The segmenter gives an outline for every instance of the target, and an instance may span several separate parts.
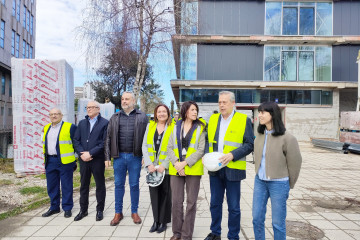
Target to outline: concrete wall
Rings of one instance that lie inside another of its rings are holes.
[[[333,4],[333,34],[336,35],[360,35],[360,2],[358,1],[345,1],[341,0],[343,1],[334,1]]]
[[[340,113],[344,111],[354,111],[356,110],[357,100],[357,89],[344,89],[340,91],[340,104],[339,108]]]

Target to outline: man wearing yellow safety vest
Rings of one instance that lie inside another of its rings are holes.
[[[57,108],[54,108],[50,110],[49,114],[51,122],[44,127],[43,144],[43,149],[45,161],[45,165],[47,184],[47,189],[51,202],[50,208],[46,213],[42,214],[43,217],[47,217],[60,212],[60,184],[61,182],[62,208],[64,211],[64,217],[68,218],[72,216],[71,211],[73,207],[73,172],[76,167],[74,147],[73,146],[73,138],[76,128],[76,126],[71,123],[62,121],[63,116],[61,110]]]
[[[219,93],[219,107],[220,113],[211,115],[208,125],[208,134],[209,152],[221,152],[225,154],[218,161],[226,166],[216,172],[209,172],[211,196],[210,208],[212,219],[210,228],[211,232],[204,240],[220,240],[221,232],[222,208],[225,190],[226,194],[228,207],[228,239],[239,239],[240,225],[240,194],[241,180],[246,179],[246,164],[245,157],[253,151],[254,136],[250,119],[244,114],[239,113],[234,110],[235,104],[235,96],[233,92],[227,91],[223,91]]]

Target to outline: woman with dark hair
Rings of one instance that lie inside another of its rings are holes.
[[[298,178],[302,161],[300,150],[296,138],[287,132],[282,121],[280,108],[275,102],[267,102],[260,105],[258,109],[259,113],[259,120],[258,133],[255,139],[254,147],[255,163],[255,168],[256,174],[254,186],[252,216],[253,214],[253,227],[256,240],[265,240],[265,229],[264,225],[268,198],[271,200],[272,222],[275,240],[286,239],[286,204],[289,194],[289,190],[293,188]]]
[[[170,240],[177,240],[181,239],[186,240],[192,239],[196,212],[196,207],[200,184],[201,175],[203,175],[203,171],[202,158],[204,154],[205,146],[205,137],[204,130],[206,125],[205,121],[198,119],[198,115],[199,109],[197,104],[192,101],[184,102],[181,108],[181,119],[177,121],[169,141],[168,148],[168,154],[170,162],[169,170],[172,195],[172,227],[173,235]],[[183,209],[184,197],[184,189],[186,189],[187,204],[185,214]]]
[[[156,106],[154,113],[154,121],[150,121],[148,125],[143,139],[142,150],[144,159],[144,163],[149,173],[159,175],[165,174],[164,178],[160,185],[149,186],[150,196],[154,220],[154,222],[149,232],[155,232],[160,233],[166,230],[168,224],[171,220],[171,195],[169,169],[169,159],[167,153],[167,148],[170,136],[173,129],[173,125],[171,122],[170,112],[168,107],[162,103]]]

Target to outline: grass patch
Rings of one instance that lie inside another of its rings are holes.
[[[0,214],[0,221],[9,217],[12,217],[22,213],[28,211],[38,208],[44,205],[44,204],[48,204],[50,201],[50,199],[42,199],[26,206],[17,207],[7,212]]]
[[[6,179],[1,179],[0,181],[0,185],[11,185],[14,183],[10,180]]]
[[[19,190],[19,192],[23,195],[37,194],[46,192],[46,188],[44,187],[34,186],[36,187],[26,187]]]
[[[14,168],[14,163],[12,159],[2,159],[4,158],[0,159],[0,171],[4,173],[15,173]]]
[[[36,178],[45,179],[46,179],[46,174],[40,174],[38,175],[33,176]]]

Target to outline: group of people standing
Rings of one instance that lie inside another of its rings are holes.
[[[100,116],[98,102],[88,102],[86,119],[80,121],[77,128],[70,123],[63,122],[61,111],[55,108],[50,111],[51,123],[45,126],[43,139],[48,192],[51,202],[50,209],[42,215],[46,217],[60,212],[60,181],[62,189],[62,205],[65,217],[71,217],[72,202],[72,176],[75,165],[75,150],[79,156],[81,180],[80,197],[80,211],[74,220],[78,221],[88,215],[88,203],[90,179],[92,173],[96,183],[97,214],[96,221],[102,220],[106,193],[104,173],[105,167],[110,166],[113,157],[115,188],[115,215],[109,225],[117,226],[123,218],[123,201],[126,177],[128,172],[131,201],[131,216],[135,225],[143,222],[138,214],[139,196],[139,181],[142,161],[149,174],[156,173],[165,174],[160,186],[149,186],[150,197],[154,221],[149,231],[161,233],[166,230],[167,224],[171,222],[173,234],[171,240],[192,239],[195,221],[197,201],[201,177],[204,173],[202,158],[205,153],[222,152],[223,156],[219,158],[219,163],[226,166],[215,172],[209,172],[211,196],[210,209],[212,219],[209,233],[204,240],[218,240],[221,235],[222,207],[225,193],[228,206],[228,239],[239,239],[241,211],[240,213],[241,180],[246,179],[246,156],[254,151],[256,172],[253,200],[253,225],[256,239],[265,239],[264,225],[268,198],[271,198],[274,239],[286,239],[286,201],[299,175],[301,160],[300,150],[296,139],[286,131],[282,121],[280,109],[276,103],[264,103],[259,106],[259,125],[255,142],[251,121],[246,115],[235,111],[235,95],[229,91],[221,91],[219,95],[219,113],[213,114],[208,123],[198,117],[199,108],[196,102],[189,101],[182,104],[178,121],[172,121],[169,109],[165,104],[159,104],[154,111],[154,120],[150,122],[145,114],[135,108],[135,99],[132,92],[123,93],[121,101],[122,110],[114,114],[109,121]],[[186,210],[183,209],[186,194]]]

